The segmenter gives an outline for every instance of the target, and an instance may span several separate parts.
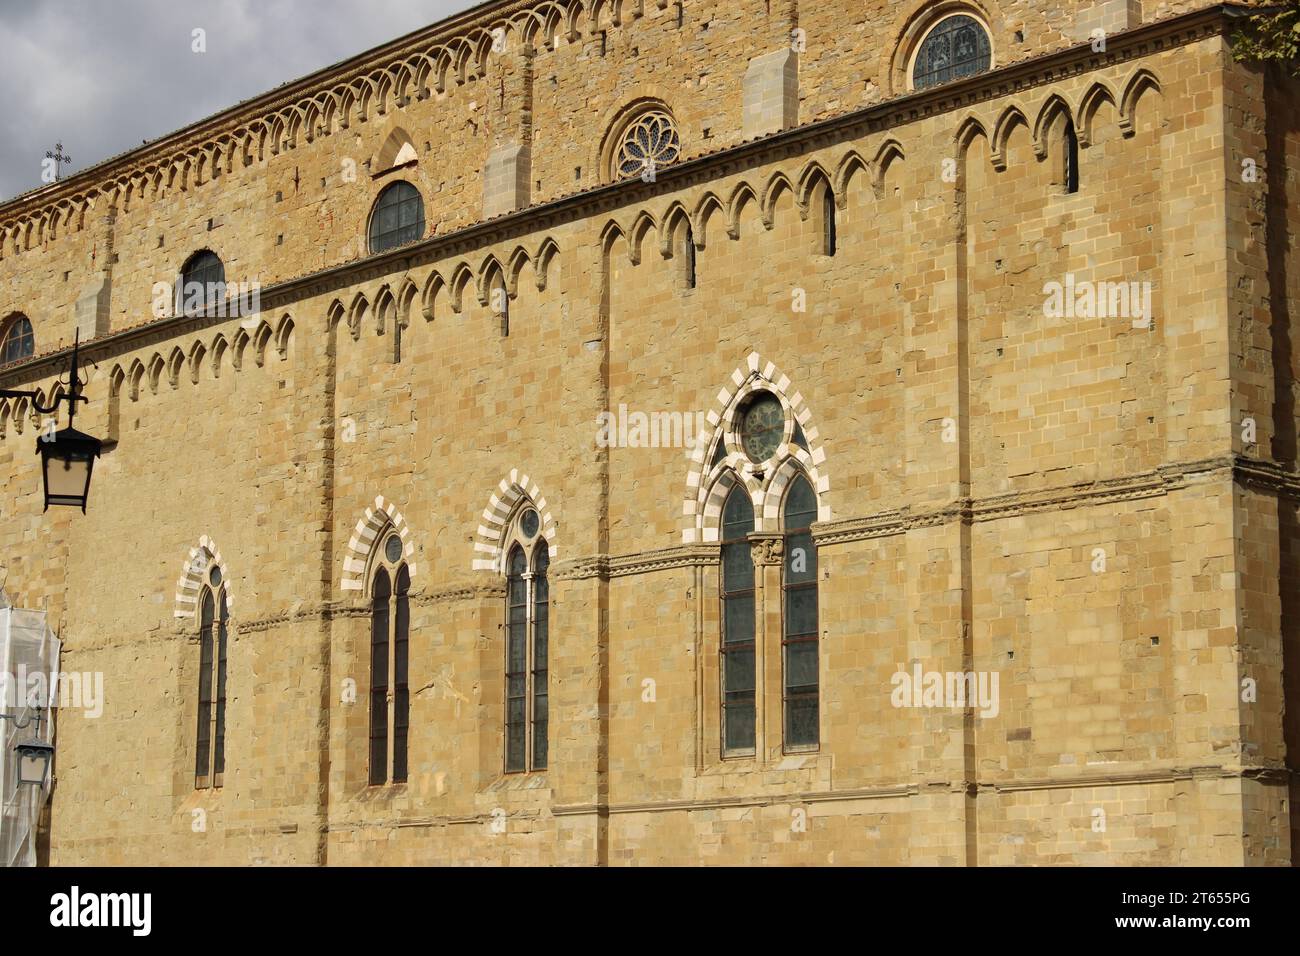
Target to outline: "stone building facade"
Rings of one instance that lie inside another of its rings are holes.
[[[0,335],[29,320],[33,351],[0,368],[0,387],[55,393],[76,333],[92,366],[78,427],[107,440],[86,511],[42,508],[36,416],[25,401],[0,403],[0,578],[17,605],[49,608],[68,672],[104,674],[103,711],[61,706],[47,851],[53,864],[1291,864],[1300,845],[1300,485],[1295,398],[1300,85],[1233,60],[1228,41],[1242,11],[1191,0],[910,0],[883,2],[499,0],[414,33],[0,206]],[[196,264],[260,286],[253,314],[158,301],[158,287]]]

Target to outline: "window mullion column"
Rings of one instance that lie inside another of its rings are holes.
[[[533,770],[534,674],[534,622],[535,618],[534,599],[534,575],[531,569],[524,573],[523,577],[525,584],[525,613],[524,618],[525,674],[524,687],[525,701],[524,724],[524,741],[525,769],[529,771]]]
[[[780,752],[781,671],[779,648],[781,636],[781,608],[782,534],[761,532],[748,535],[756,581],[755,604],[755,757],[761,763],[767,762],[769,752]],[[778,650],[771,654],[769,645],[774,639]]]

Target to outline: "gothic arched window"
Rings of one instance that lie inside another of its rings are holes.
[[[755,745],[755,601],[754,567],[748,535],[754,530],[754,511],[748,490],[738,482],[730,491],[723,508],[721,534],[721,597],[722,637],[720,648],[722,719],[722,743],[724,756],[753,753]]]
[[[384,539],[372,580],[371,593],[369,782],[375,786],[406,781],[408,759],[409,695],[408,672],[410,573],[403,561],[403,546],[399,534],[391,531]]]
[[[835,200],[834,194],[828,184],[821,190],[822,216],[822,254],[829,256],[835,256],[837,248],[837,230]]]
[[[381,192],[372,212],[368,231],[370,252],[375,253],[420,240],[424,235],[425,223],[423,203],[419,191],[410,182],[398,181],[392,183]]]
[[[0,326],[0,365],[24,359],[34,354],[34,336],[32,324],[24,314],[16,313]]]
[[[549,621],[549,546],[545,539],[539,537],[540,515],[530,506],[524,506],[513,523],[512,540],[506,563],[505,764],[506,773],[545,770],[548,763],[549,701],[548,694]]]
[[[806,476],[800,475],[791,482],[784,504],[783,637],[782,645],[784,746],[787,750],[816,748],[819,743],[819,721],[817,552],[810,530],[811,524],[817,520],[817,499]]]
[[[971,16],[959,14],[941,19],[929,32],[921,43],[913,67],[913,89],[920,90],[987,71],[991,64],[991,43],[985,28]]]
[[[224,266],[220,258],[211,250],[202,250],[190,256],[182,267],[179,286],[176,291],[176,313],[186,315],[199,315],[214,309],[226,298]]]
[[[225,717],[228,628],[228,605],[220,567],[212,563],[200,600],[200,657],[195,769],[195,789],[218,788],[222,786],[225,760]]]

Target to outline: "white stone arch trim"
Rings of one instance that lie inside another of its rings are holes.
[[[800,392],[792,390],[791,380],[773,364],[754,352],[747,357],[746,364],[733,372],[729,384],[720,390],[706,419],[706,430],[697,436],[691,458],[683,506],[682,544],[717,542],[718,524],[725,489],[719,498],[720,477],[731,471],[750,488],[758,530],[779,530],[780,495],[790,478],[784,464],[790,460],[797,462],[809,479],[818,498],[818,521],[830,521],[831,513],[825,497],[830,487],[824,448],[812,414]],[[739,453],[729,450],[722,460],[709,467],[719,440],[734,448],[739,448],[739,436],[734,433],[734,409],[750,394],[761,389],[776,394],[789,409],[802,430],[808,447],[807,451],[789,439],[782,442],[771,460],[772,467],[761,481],[754,475],[755,466]]]
[[[825,520],[829,515],[829,511],[823,516],[822,496],[818,489],[817,479],[813,478],[805,460],[811,457],[800,448],[795,448],[799,455],[793,455],[783,460],[772,476],[764,498],[761,520],[765,530],[774,531],[784,531],[783,514],[785,499],[789,486],[796,478],[801,477],[808,479],[818,503],[818,520]]]
[[[504,573],[505,552],[503,547],[511,520],[517,512],[521,501],[526,500],[535,508],[541,518],[541,529],[537,536],[546,539],[549,556],[554,561],[557,557],[557,526],[545,497],[528,475],[514,467],[507,477],[502,479],[482,514],[482,523],[478,526],[473,547],[472,570]]]
[[[402,514],[392,502],[386,502],[380,494],[357,523],[349,540],[344,558],[340,588],[344,591],[365,591],[367,586],[366,578],[374,553],[386,530],[390,528],[401,537],[405,562],[412,581],[416,576],[417,570],[414,558],[415,549],[410,528]]]
[[[214,565],[221,570],[222,587],[225,591],[227,611],[232,612],[234,605],[229,570],[216,545],[208,536],[202,535],[197,546],[191,548],[183,564],[181,577],[177,580],[174,607],[174,617],[180,619],[195,618],[201,591],[208,581],[208,569]]]

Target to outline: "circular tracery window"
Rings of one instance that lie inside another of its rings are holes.
[[[522,513],[520,520],[520,527],[525,538],[530,539],[536,535],[540,526],[540,519],[538,513],[532,509],[528,509]]]
[[[748,401],[738,412],[736,426],[743,450],[753,463],[759,464],[773,457],[783,441],[786,421],[784,409],[780,400],[770,392],[762,392]]]
[[[660,109],[644,113],[628,126],[622,135],[614,163],[616,175],[620,177],[633,177],[642,175],[645,171],[668,165],[676,161],[680,154],[680,143],[675,124],[670,115]]]
[[[401,558],[403,550],[402,542],[399,536],[395,534],[388,538],[385,544],[385,556],[390,563],[397,563]]]
[[[913,88],[920,90],[986,71],[991,66],[991,46],[989,36],[982,25],[971,16],[960,14],[945,18],[936,24],[921,43],[913,69]]]

